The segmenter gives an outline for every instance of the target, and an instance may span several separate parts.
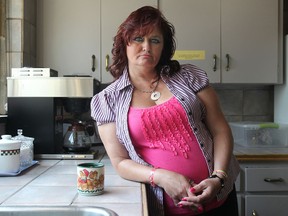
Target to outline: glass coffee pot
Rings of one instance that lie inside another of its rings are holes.
[[[64,150],[71,152],[86,152],[90,150],[91,146],[91,141],[89,133],[89,127],[87,127],[87,125],[81,121],[74,121],[76,122],[72,122],[64,136],[64,142],[63,146]]]

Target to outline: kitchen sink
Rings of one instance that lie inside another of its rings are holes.
[[[99,207],[83,206],[50,206],[12,206],[6,207],[0,207],[0,215],[3,216],[119,216],[115,212],[106,208]]]

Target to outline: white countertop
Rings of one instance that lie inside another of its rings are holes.
[[[105,191],[102,195],[94,196],[85,196],[77,194],[77,181],[76,164],[84,162],[90,162],[94,160],[40,160],[39,164],[35,165],[19,175],[14,177],[0,177],[0,206],[25,206],[29,205],[34,206],[95,206],[104,207],[112,210],[121,216],[138,216],[143,215],[141,184],[122,179],[115,171],[106,155],[102,160],[105,166]]]

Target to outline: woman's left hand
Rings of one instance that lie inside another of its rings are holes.
[[[209,178],[202,181],[198,184],[190,188],[190,193],[188,193],[188,197],[184,197],[178,204],[178,205],[182,205],[184,207],[188,207],[193,208],[194,205],[195,207],[195,204],[200,204],[204,206],[206,202],[207,203],[214,199],[221,188],[221,183],[218,178]]]

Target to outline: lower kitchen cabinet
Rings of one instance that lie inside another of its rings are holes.
[[[288,215],[288,211],[287,207],[288,203],[288,195],[267,195],[264,194],[260,195],[246,195],[245,198],[245,215],[248,216],[286,216]]]
[[[239,210],[240,216],[286,216],[288,215],[288,165],[287,161],[252,161],[246,162],[240,162],[241,172],[235,184],[236,186]]]

